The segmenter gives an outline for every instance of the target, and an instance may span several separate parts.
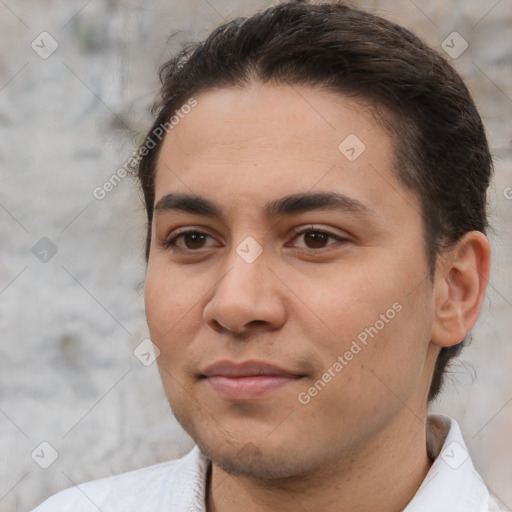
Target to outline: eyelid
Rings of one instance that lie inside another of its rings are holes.
[[[207,232],[207,228],[199,226],[186,227],[176,230],[160,244],[163,249],[172,250],[176,252],[199,253],[206,248],[201,248],[196,250],[183,248],[176,245],[175,242],[181,236],[191,233],[198,233],[214,239],[212,235]],[[305,233],[312,232],[323,234],[340,242],[348,242],[351,240],[349,236],[344,236],[333,232],[328,229],[312,224],[310,225],[296,227],[292,229],[293,236],[292,240]],[[330,246],[335,244],[330,244],[325,247],[314,249],[305,247],[296,247],[300,250],[308,252],[317,253],[328,251]]]
[[[314,224],[293,228],[294,239],[300,235],[305,233],[312,232],[324,234],[330,238],[333,238],[339,242],[347,242],[351,241],[350,236],[346,236],[339,234],[337,234],[330,230]],[[328,251],[330,246],[336,244],[330,244],[325,247],[319,249],[299,248],[299,249],[310,252],[314,252],[319,253],[323,251]]]
[[[332,231],[328,228],[325,228],[319,225],[315,224],[309,224],[311,225],[302,226],[293,228],[292,231],[294,235],[298,235],[307,232],[320,232],[325,234],[334,238],[343,239],[349,239],[349,235],[345,236],[341,234],[338,234]]]
[[[184,249],[174,244],[175,240],[184,235],[191,233],[197,233],[206,235],[213,239],[214,237],[206,231],[206,228],[199,226],[193,227],[187,227],[179,228],[173,231],[170,235],[160,242],[161,247],[166,250],[170,249],[178,252],[181,251],[181,252],[198,253],[201,249],[196,250]]]

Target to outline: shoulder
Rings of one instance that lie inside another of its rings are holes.
[[[202,488],[202,482],[206,468],[206,460],[195,446],[192,451],[180,459],[169,461],[128,472],[77,485],[59,492],[49,498],[31,512],[93,512],[136,511],[140,512],[160,509],[163,504],[177,503],[186,498],[184,488],[197,492],[197,487]]]
[[[490,491],[489,490],[488,511],[491,512],[508,512],[508,509],[505,509],[500,503],[500,502],[499,498]]]

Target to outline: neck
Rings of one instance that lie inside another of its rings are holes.
[[[281,480],[264,481],[246,477],[230,475],[213,463],[207,485],[206,512],[264,512],[277,510],[284,512],[302,510],[317,512],[328,510],[348,512],[398,512],[403,510],[415,495],[432,464],[427,452],[425,424],[426,417],[420,418],[409,412],[397,420],[356,453],[338,453],[335,459],[308,473]]]

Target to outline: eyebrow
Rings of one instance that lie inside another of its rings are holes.
[[[298,214],[313,210],[320,209],[349,211],[369,215],[376,215],[376,212],[367,205],[357,199],[335,192],[306,192],[288,195],[268,202],[264,205],[264,210],[268,218],[273,219],[284,216]],[[171,210],[177,210],[209,217],[215,217],[225,220],[221,207],[212,201],[199,195],[178,193],[170,193],[161,198],[154,207],[155,216]]]

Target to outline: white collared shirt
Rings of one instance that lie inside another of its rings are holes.
[[[167,511],[172,512],[205,512],[206,474],[210,463],[196,446],[182,458],[82,484],[57,493],[37,507],[32,512],[137,512]],[[473,465],[457,422],[450,417],[440,414],[429,414],[427,422],[427,448],[435,460],[422,484],[414,497],[402,512],[506,512],[490,492]]]

